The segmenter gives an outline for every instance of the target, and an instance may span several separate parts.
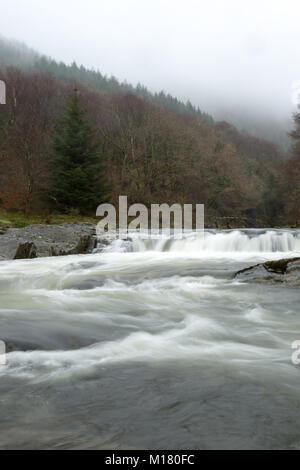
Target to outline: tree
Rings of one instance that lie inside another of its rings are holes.
[[[0,109],[0,197],[3,207],[9,210],[23,210],[27,213],[41,209],[41,196],[46,188],[49,169],[45,156],[49,151],[49,136],[53,122],[53,118],[49,110],[57,92],[57,83],[49,76],[43,76],[39,74],[27,74],[15,68],[9,68],[1,74],[8,86],[7,104]]]
[[[299,205],[300,195],[300,106],[298,113],[294,114],[295,129],[289,134],[294,140],[294,144],[292,148],[292,154],[290,159],[286,162],[284,166],[281,181],[282,179],[282,203],[284,210],[284,215],[287,222],[292,223],[296,226],[298,226],[300,221],[300,209]]]
[[[294,118],[295,128],[291,133],[290,136],[294,139],[295,143],[294,147],[293,148],[294,155],[297,155],[300,159],[300,106],[299,104],[298,111],[299,109],[298,113],[294,114]]]
[[[105,197],[108,193],[108,189],[103,181],[103,159],[100,151],[95,129],[90,125],[86,117],[86,112],[80,104],[79,91],[75,88],[67,105],[65,116],[59,121],[59,125],[53,140],[54,157],[53,161],[55,168],[53,182],[51,186],[49,194],[50,198],[60,210],[67,212],[74,209],[83,214],[94,212],[99,204],[103,202]]]

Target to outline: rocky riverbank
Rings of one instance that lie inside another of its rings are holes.
[[[295,258],[290,258],[267,262],[256,265],[242,270],[237,272],[234,277],[240,280],[256,282],[274,282],[285,283],[290,285],[299,286],[300,284],[300,257]]]
[[[24,228],[10,228],[0,233],[0,261],[5,260],[69,255],[90,253],[96,247],[96,239],[95,226],[92,224],[75,224],[47,225],[38,224],[28,226]]]

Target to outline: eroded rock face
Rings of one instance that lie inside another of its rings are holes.
[[[19,259],[77,254],[83,254],[92,252],[96,245],[95,227],[93,225],[83,224],[44,225],[43,225],[36,224],[20,229],[15,228],[6,230],[0,237],[0,260]]]
[[[236,273],[234,277],[240,280],[258,282],[276,282],[285,283],[296,286],[300,285],[300,257],[295,258],[291,258],[283,259],[275,261],[271,261],[253,266],[242,270]]]

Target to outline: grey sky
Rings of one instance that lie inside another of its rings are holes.
[[[103,73],[134,83],[141,82],[152,90],[163,89],[184,99],[190,98],[193,103],[210,112],[218,108],[239,107],[273,114],[275,118],[288,117],[292,109],[291,98],[292,81],[300,80],[300,61],[299,56],[300,30],[299,26],[300,0],[105,0],[0,0],[0,33],[7,37],[21,40],[41,52],[68,63],[74,61],[98,69]]]

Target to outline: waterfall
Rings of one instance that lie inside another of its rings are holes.
[[[212,253],[216,252],[223,253],[241,252],[258,253],[264,252],[269,253],[280,252],[284,253],[293,252],[300,252],[300,231],[296,230],[257,230],[246,229],[242,230],[221,231],[213,230],[206,230],[204,234],[200,234],[196,232],[191,232],[185,235],[180,239],[173,236],[164,235],[146,238],[142,233],[131,233],[126,241],[117,239],[104,247],[100,240],[97,251],[138,252],[150,251],[163,252],[197,252]]]

